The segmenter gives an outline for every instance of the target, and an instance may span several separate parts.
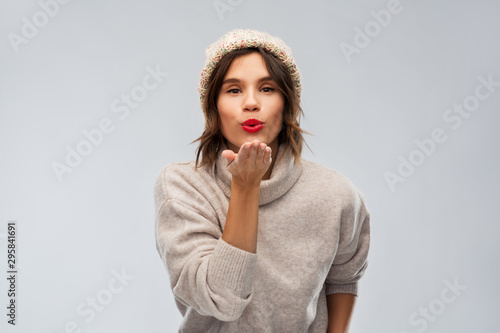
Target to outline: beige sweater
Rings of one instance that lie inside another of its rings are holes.
[[[302,165],[295,165],[292,154],[281,145],[277,154],[285,153],[283,160],[275,164],[270,179],[261,181],[259,207],[257,253],[251,253],[228,244],[222,238],[231,191],[231,176],[225,167],[227,163],[220,153],[214,167],[194,170],[194,161],[167,164],[157,177],[154,190],[156,214],[156,248],[167,270],[176,305],[184,318],[178,332],[195,333],[235,332],[240,333],[253,332],[326,333],[328,320],[326,295],[334,293],[349,293],[357,295],[359,280],[366,270],[370,239],[370,214],[363,195],[347,177],[334,170],[313,162],[302,159]]]

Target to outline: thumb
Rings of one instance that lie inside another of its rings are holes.
[[[236,158],[236,154],[231,150],[225,150],[222,152],[222,156],[227,159],[228,163],[228,165]]]

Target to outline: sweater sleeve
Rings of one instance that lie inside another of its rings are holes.
[[[221,238],[222,233],[215,215],[210,213],[210,206],[206,199],[199,193],[193,192],[193,188],[186,184],[186,191],[182,190],[183,177],[166,177],[168,167],[156,178],[154,194],[156,214],[156,229],[155,234],[157,251],[167,269],[172,290],[176,300],[185,305],[193,308],[202,315],[212,316],[222,321],[232,321],[238,319],[253,297],[252,284],[258,254],[251,253],[228,244]]]
[[[349,293],[358,296],[358,282],[364,274],[368,264],[368,255],[370,243],[370,213],[366,207],[364,198],[361,192],[357,191],[357,193],[343,211],[341,217],[338,249],[325,282],[326,286],[326,295],[337,293]]]

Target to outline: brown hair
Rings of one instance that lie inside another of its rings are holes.
[[[217,108],[217,99],[222,85],[223,79],[233,60],[241,56],[254,52],[258,52],[263,58],[265,62],[267,70],[277,85],[284,97],[283,123],[284,127],[278,135],[278,144],[285,143],[285,149],[290,149],[293,156],[295,164],[300,164],[301,155],[303,143],[306,143],[301,133],[311,134],[300,128],[300,117],[304,115],[295,87],[288,68],[277,58],[260,47],[254,47],[234,50],[227,54],[218,62],[209,78],[205,98],[203,102],[203,108],[205,119],[205,129],[202,135],[197,139],[192,142],[201,141],[196,151],[196,168],[205,166],[206,165],[213,166],[218,156],[219,150],[225,139],[222,134],[220,117]],[[198,165],[200,153],[202,153],[202,160]],[[283,155],[281,155],[278,160],[279,161]]]

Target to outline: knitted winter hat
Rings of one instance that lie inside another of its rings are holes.
[[[265,32],[247,29],[237,29],[229,32],[224,35],[206,49],[205,53],[207,57],[204,68],[201,73],[201,77],[198,89],[200,96],[200,102],[203,108],[203,104],[209,79],[217,63],[228,53],[234,50],[258,46],[269,52],[283,62],[289,68],[292,79],[295,83],[296,89],[299,99],[301,94],[302,86],[300,80],[300,73],[296,65],[290,48],[280,39]]]

